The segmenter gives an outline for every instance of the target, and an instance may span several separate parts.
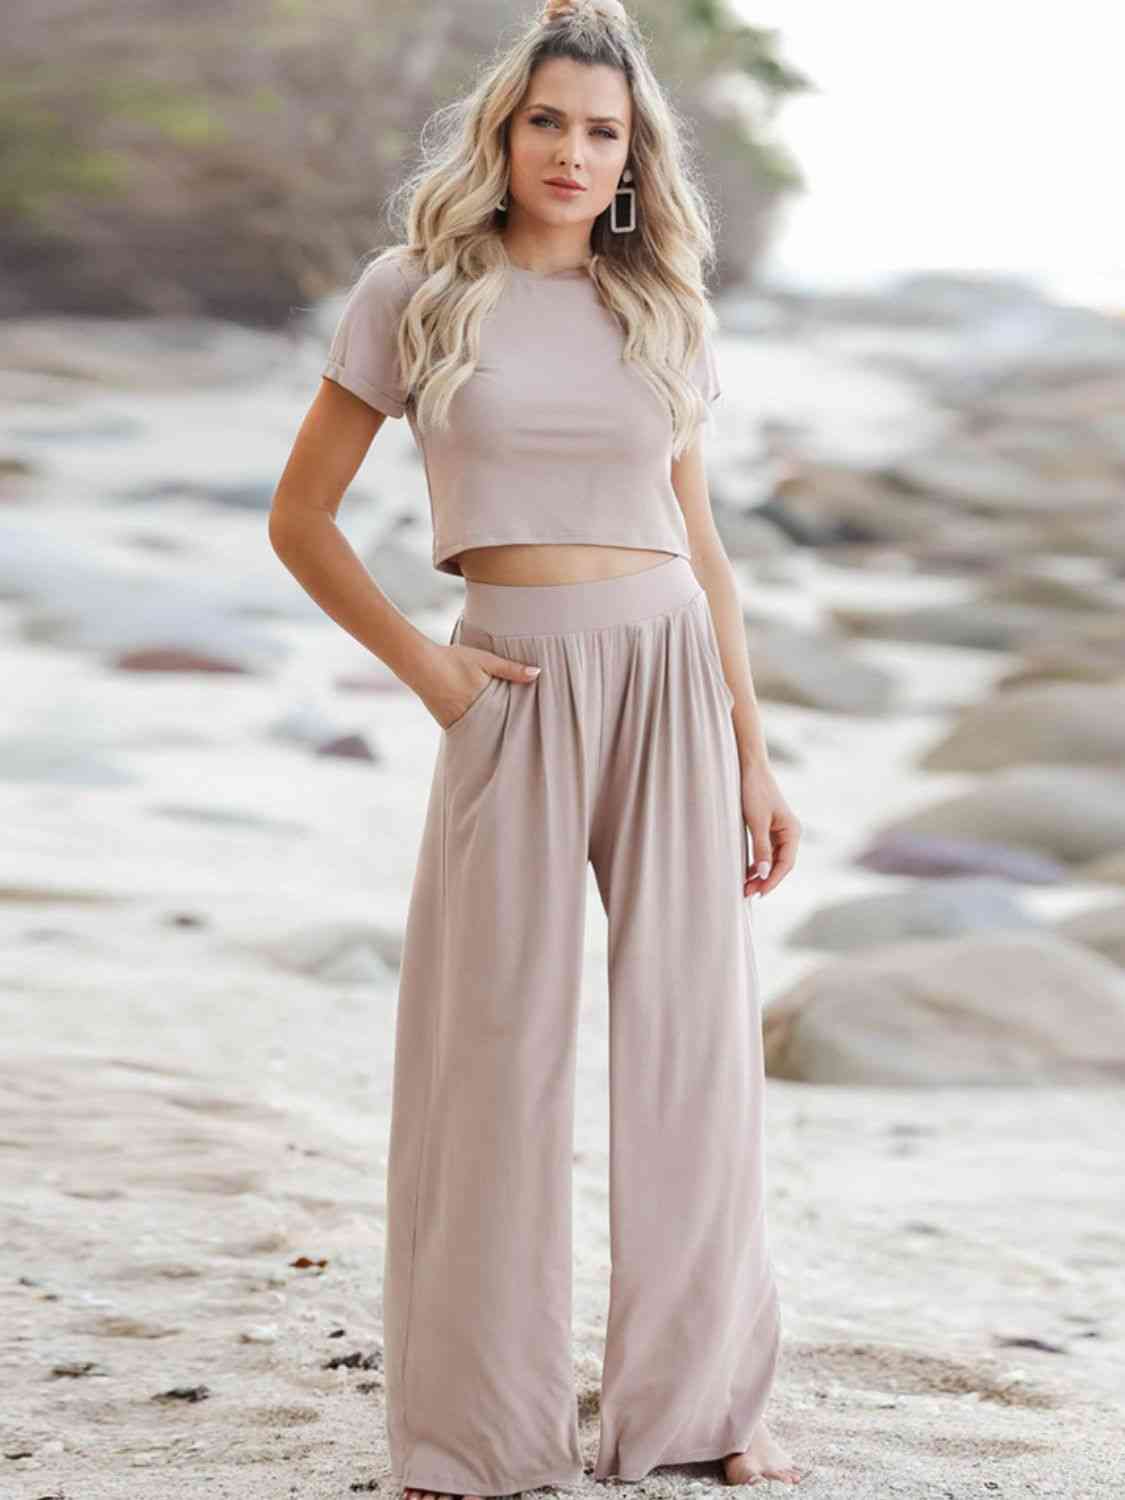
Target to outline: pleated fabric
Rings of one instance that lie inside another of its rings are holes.
[[[639,1480],[657,1466],[744,1451],[767,1402],[780,1352],[780,1316],[765,1219],[762,1016],[750,905],[741,895],[750,847],[742,812],[738,749],[708,599],[687,560],[678,555],[639,574],[556,586],[468,585],[453,639],[543,667],[530,684],[493,676],[462,716],[442,732],[408,912],[397,1008],[383,1292],[386,1417],[393,1480],[402,1486],[455,1494],[507,1495],[542,1485],[576,1485],[583,1475],[572,1351],[572,1178],[576,1061],[588,862],[608,916],[611,1276],[595,1476]]]

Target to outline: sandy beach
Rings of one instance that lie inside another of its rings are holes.
[[[244,344],[260,375],[252,389],[218,386],[206,373],[146,390],[140,353],[61,385],[27,366],[5,376],[4,505],[0,513],[0,654],[6,711],[0,757],[0,924],[3,1388],[0,1496],[39,1500],[393,1495],[383,1438],[380,1285],[397,958],[439,728],[414,696],[310,603],[269,550],[263,505],[317,379],[318,339],[291,348],[263,335]],[[1112,1075],[1098,1082],[895,1087],[769,1078],[767,1098],[770,1233],[782,1300],[783,1354],[768,1419],[807,1475],[795,1492],[810,1498],[1118,1497],[1125,1486],[1125,1194],[1122,1087]],[[972,772],[920,770],[917,757],[1012,667],[1011,652],[871,635],[850,643],[852,659],[890,673],[898,696],[885,714],[833,711],[772,696],[762,706],[779,779],[806,830],[797,870],[751,912],[766,1008],[831,958],[786,936],[827,903],[900,887],[854,858],[883,823],[978,783]],[[710,447],[716,497],[748,501],[771,461],[756,436],[769,421],[808,421],[807,451],[858,462],[906,452],[944,429],[918,378],[895,360],[938,361],[937,337],[828,325],[817,337],[741,332],[731,322],[719,348],[726,392]],[[592,1467],[608,1277],[605,923],[591,872],[574,1152],[574,1356],[583,1448]],[[340,514],[344,530],[378,576],[381,548],[393,596],[434,639],[447,640],[462,586],[429,575],[423,479],[404,424],[386,425]],[[836,606],[911,608],[966,598],[964,576],[912,573],[891,550],[856,567],[795,547],[735,559],[747,614],[809,628]],[[1078,871],[1068,881],[1019,888],[1025,910],[1043,925],[1121,898],[1120,887]],[[635,1487],[642,1496],[679,1496],[723,1485],[718,1463],[658,1469]],[[175,648],[199,656],[200,670],[144,670],[126,652]],[[1112,603],[1121,580],[1088,564]]]

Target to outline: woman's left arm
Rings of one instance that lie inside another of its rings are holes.
[[[690,545],[692,569],[706,592],[721,653],[724,675],[735,700],[731,710],[741,764],[743,812],[752,843],[752,862],[744,877],[744,896],[763,895],[785,877],[794,864],[801,830],[799,821],[785,800],[773,775],[753,683],[737,580],[713,518],[701,432],[671,467],[672,483],[685,518]]]

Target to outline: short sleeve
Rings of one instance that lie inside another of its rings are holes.
[[[397,352],[397,339],[400,320],[410,297],[409,287],[395,257],[374,261],[351,290],[334,333],[322,374],[390,417],[403,417],[408,393],[403,386]]]
[[[705,402],[710,404],[722,393],[714,344],[711,334],[708,330],[703,336],[703,344],[692,366],[691,377]]]

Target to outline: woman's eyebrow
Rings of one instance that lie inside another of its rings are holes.
[[[567,112],[551,105],[539,103],[528,106],[528,110],[543,110],[558,116],[565,118]],[[588,116],[588,121],[595,123],[603,123],[610,122],[618,124],[624,129],[624,122],[613,116]]]

